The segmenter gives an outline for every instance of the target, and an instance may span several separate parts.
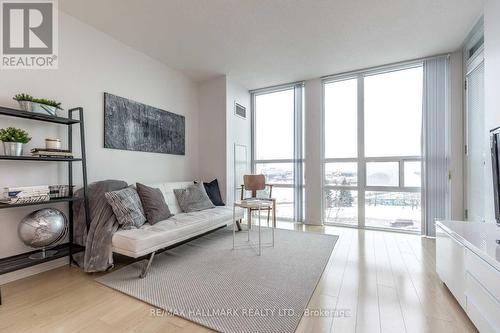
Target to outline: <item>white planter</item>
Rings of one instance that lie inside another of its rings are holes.
[[[23,143],[15,142],[3,142],[4,152],[5,155],[10,156],[22,156],[24,144]]]
[[[57,116],[56,115],[57,108],[52,106],[47,105],[38,103],[32,103],[32,112],[37,113],[49,115],[53,116]]]
[[[57,108],[52,106],[47,105],[28,101],[18,101],[18,102],[20,106],[21,110],[29,112],[39,113],[42,114],[56,116],[56,114]]]

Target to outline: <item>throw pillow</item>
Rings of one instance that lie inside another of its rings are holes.
[[[106,199],[110,205],[122,229],[131,229],[140,228],[146,221],[140,199],[137,192],[132,185],[126,188],[121,190],[105,193]]]
[[[222,199],[217,179],[214,179],[214,180],[208,183],[203,183],[205,189],[208,196],[212,202],[215,206],[225,206],[225,204]]]
[[[184,189],[174,189],[174,193],[177,199],[179,205],[182,211],[186,213],[191,212],[199,211],[215,207],[208,196],[202,184],[193,184]]]
[[[136,182],[136,189],[141,201],[146,218],[148,223],[152,225],[156,223],[167,219],[174,215],[170,211],[168,206],[166,203],[162,193],[159,188],[153,188]]]

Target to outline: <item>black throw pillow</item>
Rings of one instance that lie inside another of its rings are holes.
[[[215,179],[209,183],[203,183],[205,189],[208,196],[212,202],[215,206],[225,206],[225,204],[222,199],[217,179]]]
[[[147,221],[152,225],[156,223],[167,219],[174,215],[170,211],[166,203],[162,193],[159,189],[150,187],[136,182],[136,189],[142,204]]]

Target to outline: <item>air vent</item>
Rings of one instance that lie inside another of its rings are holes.
[[[246,109],[245,107],[237,103],[235,103],[235,113],[236,115],[241,117],[245,119],[246,119],[247,114]]]

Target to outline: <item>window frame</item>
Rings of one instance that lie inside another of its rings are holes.
[[[407,230],[400,230],[396,228],[390,228],[366,226],[365,211],[365,197],[366,192],[407,192],[420,193],[422,202],[421,207],[421,229],[419,233],[423,234],[425,229],[424,225],[425,207],[423,203],[424,195],[423,168],[423,148],[421,142],[421,148],[422,156],[398,156],[376,157],[366,157],[365,152],[365,120],[364,79],[368,76],[383,74],[402,70],[406,70],[414,68],[423,67],[423,60],[409,62],[374,68],[336,75],[326,77],[322,78],[322,87],[321,138],[321,198],[321,213],[322,223],[326,225],[334,225],[352,227],[364,229],[386,230],[390,231],[406,233],[418,233]],[[326,152],[326,138],[325,134],[327,125],[325,121],[326,110],[325,107],[325,88],[327,84],[342,81],[352,79],[357,79],[357,157],[353,158],[325,158]],[[358,192],[357,226],[342,223],[338,223],[327,221],[326,218],[325,203],[327,190],[332,190],[347,189]],[[370,162],[398,162],[399,168],[399,186],[367,186],[367,181],[366,164]],[[342,162],[356,162],[358,167],[357,172],[357,186],[328,185],[326,182],[325,165],[328,163],[340,163]],[[404,186],[404,162],[411,162],[414,161],[421,161],[421,187],[408,187]]]
[[[304,191],[305,187],[304,180],[304,165],[305,161],[304,154],[304,97],[304,82],[301,81],[283,85],[271,87],[250,91],[251,95],[251,167],[252,173],[255,173],[257,164],[293,164],[294,184],[281,184],[267,183],[276,188],[292,188],[294,193],[294,201],[293,218],[289,218],[279,217],[280,220],[295,222],[303,222],[305,216],[304,211]],[[282,159],[256,159],[256,120],[256,98],[261,95],[294,89],[294,127],[293,131],[294,135],[294,158]]]

